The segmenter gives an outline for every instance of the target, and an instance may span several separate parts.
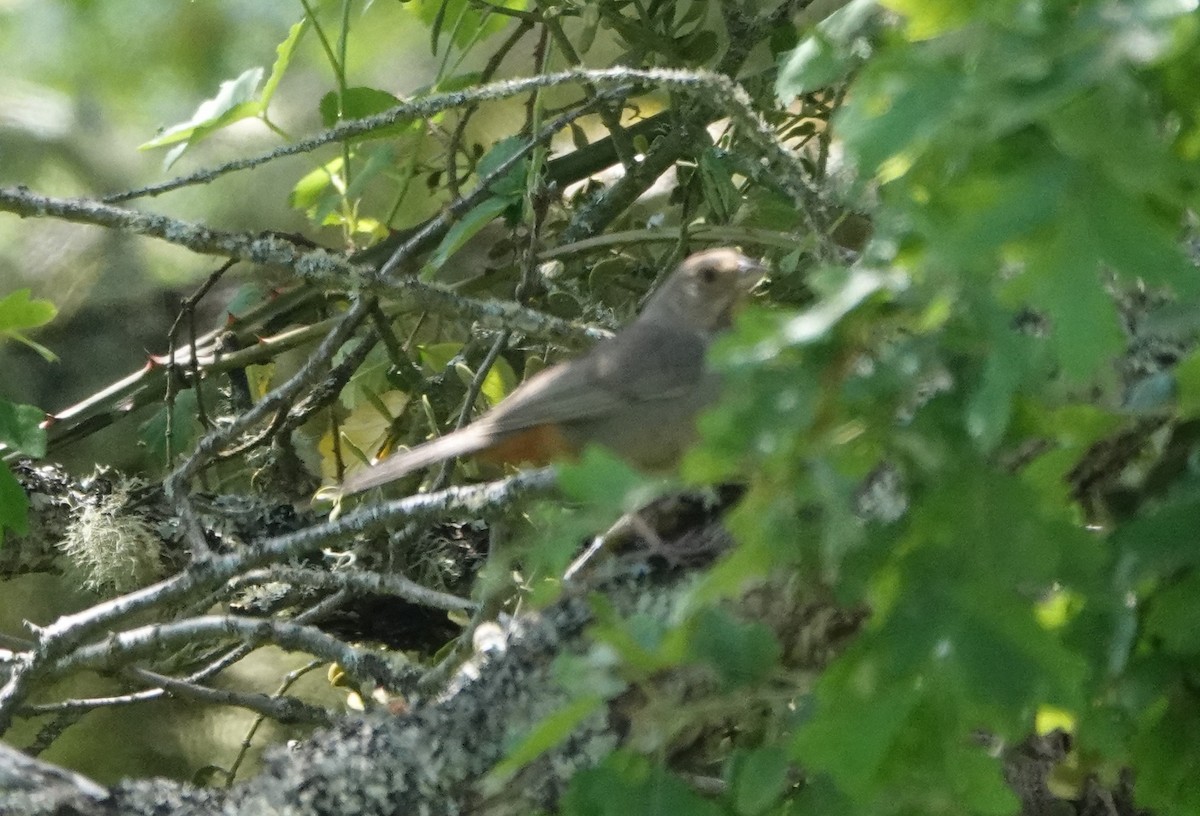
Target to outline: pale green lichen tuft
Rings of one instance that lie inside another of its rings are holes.
[[[121,594],[146,585],[160,577],[163,571],[160,540],[142,517],[127,511],[128,492],[120,487],[97,503],[80,508],[68,528],[65,538],[58,546],[68,559],[67,575],[76,579],[86,588],[104,594]]]

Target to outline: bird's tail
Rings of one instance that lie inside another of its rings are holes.
[[[488,447],[492,440],[487,429],[475,423],[405,451],[398,452],[379,463],[350,475],[341,486],[343,495],[357,493],[395,480],[412,472],[444,460],[478,452]]]

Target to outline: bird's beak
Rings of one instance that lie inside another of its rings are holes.
[[[768,271],[766,267],[759,261],[743,256],[738,260],[739,285],[742,291],[748,294],[759,284],[763,281]]]

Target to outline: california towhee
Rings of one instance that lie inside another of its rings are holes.
[[[675,465],[693,439],[695,414],[715,399],[719,385],[716,375],[705,368],[705,354],[714,335],[730,326],[734,307],[763,274],[760,265],[730,248],[700,252],[684,260],[652,297],[636,320],[610,339],[603,341],[582,357],[546,368],[527,380],[491,410],[464,428],[394,455],[380,463],[351,475],[341,488],[347,495],[395,480],[415,470],[452,457],[475,454],[488,461],[544,463],[557,458],[576,455],[590,442],[602,445],[630,463],[645,470],[661,470]]]

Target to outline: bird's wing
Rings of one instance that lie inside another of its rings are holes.
[[[393,481],[407,474],[443,460],[475,453],[488,447],[494,440],[490,434],[474,425],[469,425],[463,428],[419,445],[411,449],[397,452],[388,458],[370,467],[356,471],[345,480],[342,487],[343,494],[352,494]]]
[[[709,340],[705,334],[672,326],[662,326],[639,319],[621,335],[623,343],[610,354],[600,354],[597,363],[597,380],[607,390],[620,395],[629,402],[646,402],[675,398],[689,393],[699,386],[705,375],[705,356]]]
[[[544,370],[525,382],[494,409],[476,422],[499,434],[506,434],[548,423],[567,423],[611,415],[615,411],[635,403],[680,398],[697,388],[704,374],[705,337],[695,333],[642,325],[635,322],[615,337],[603,343],[581,358]]]
[[[383,484],[439,461],[483,451],[508,436],[543,425],[557,425],[616,417],[631,405],[669,399],[693,401],[704,375],[704,355],[707,343],[703,335],[636,323],[582,357],[541,371],[521,385],[492,410],[464,428],[396,454],[378,464],[352,474],[343,484],[344,493],[355,493]]]

